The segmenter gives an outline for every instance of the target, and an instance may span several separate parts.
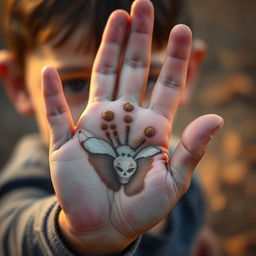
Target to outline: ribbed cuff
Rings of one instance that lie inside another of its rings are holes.
[[[36,235],[39,241],[41,249],[43,250],[46,255],[75,256],[68,249],[64,244],[60,236],[58,229],[57,221],[59,212],[61,208],[60,207],[55,196],[53,196],[46,201],[41,207],[39,214],[35,223]]]

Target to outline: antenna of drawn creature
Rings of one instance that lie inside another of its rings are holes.
[[[118,133],[116,129],[116,125],[113,125],[109,128],[113,129],[112,135],[109,131],[107,131],[109,126],[105,125],[107,126],[103,126],[102,129],[104,129],[106,131],[105,134],[109,141],[112,146],[114,147],[118,147],[122,145],[128,145],[129,143],[130,127],[129,125],[126,126],[125,135],[124,143],[122,143],[119,137]],[[113,136],[114,140],[113,142],[112,136]],[[116,142],[116,146],[115,145]]]
[[[129,144],[129,140],[130,126],[128,125],[126,126],[125,139],[125,144],[128,145]]]
[[[115,130],[113,133],[113,135],[116,141],[117,145],[117,146],[121,146],[122,145],[120,139],[118,135],[118,132]]]
[[[146,141],[146,139],[145,138],[141,138],[141,139],[138,144],[138,146],[137,144],[134,148],[136,152],[140,146],[141,147]]]
[[[106,136],[109,140],[111,145],[114,147],[114,144],[109,132],[107,130],[106,132]]]

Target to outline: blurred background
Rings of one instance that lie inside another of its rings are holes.
[[[194,22],[194,37],[202,38],[208,46],[207,56],[203,64],[198,84],[193,93],[190,105],[180,110],[176,119],[174,131],[179,134],[190,121],[203,114],[214,113],[221,115],[225,120],[225,124],[209,147],[209,151],[205,156],[199,167],[202,181],[205,190],[208,207],[207,214],[207,221],[218,236],[222,250],[224,256],[256,256],[256,250],[256,117],[255,113],[256,107],[256,35],[255,31],[256,19],[256,0],[242,0],[188,0],[192,11]],[[0,130],[0,167],[3,167],[11,153],[18,139],[24,134],[36,131],[36,126],[33,118],[20,117],[7,99],[1,84],[0,89]],[[0,38],[0,46],[3,47],[3,42]]]
[[[178,131],[194,118],[201,114],[216,113],[225,118],[225,124],[209,147],[209,151],[205,156],[199,167],[201,179],[205,188],[208,206],[207,221],[218,235],[224,255],[241,256],[256,256],[256,250],[256,71],[256,36],[255,32],[256,18],[256,0],[241,1],[237,0],[189,0],[194,20],[194,36],[204,39],[208,47],[207,55],[202,67],[199,82],[193,93],[191,104],[179,112],[178,124],[176,128]]]

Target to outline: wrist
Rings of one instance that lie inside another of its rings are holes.
[[[58,217],[58,224],[62,239],[67,246],[71,251],[79,254],[80,255],[100,256],[103,255],[122,255],[121,252],[125,250],[137,237],[132,238],[128,238],[121,234],[116,231],[111,231],[107,228],[103,228],[100,230],[95,230],[94,232],[86,233],[82,233],[74,231],[68,222],[63,210],[61,210]]]

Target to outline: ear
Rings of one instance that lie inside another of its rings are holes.
[[[204,41],[200,39],[195,39],[192,46],[190,59],[188,69],[186,83],[186,88],[182,97],[181,102],[182,105],[189,103],[190,98],[192,91],[193,88],[196,83],[198,75],[200,70],[200,66],[204,58],[207,49],[206,45]]]
[[[19,113],[26,115],[33,115],[33,109],[29,94],[25,85],[23,72],[12,54],[7,50],[0,50],[0,78],[3,82],[4,87],[7,94],[11,101],[14,105]]]

